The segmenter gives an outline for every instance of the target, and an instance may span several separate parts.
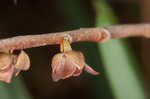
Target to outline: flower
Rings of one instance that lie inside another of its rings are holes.
[[[26,55],[28,54],[23,51],[20,51],[22,52],[18,55],[17,60],[15,64],[15,68],[16,72],[15,70],[15,76],[17,76],[20,72],[22,70],[26,71],[27,70],[30,68],[30,60],[28,55]]]
[[[0,80],[5,82],[10,83],[11,79],[13,76],[13,75],[17,76],[21,70],[28,70],[30,66],[30,61],[28,56],[24,51],[20,51],[22,52],[17,56],[18,55],[14,55],[8,52],[0,52]]]
[[[1,81],[10,82],[11,79],[13,74],[13,70],[14,70],[12,66],[11,67],[12,59],[11,57],[8,53],[0,52],[0,79]]]
[[[85,61],[84,57],[82,53],[78,51],[71,50],[71,51],[64,52],[56,54],[53,58],[52,61],[52,79],[55,81],[57,81],[61,79],[65,79],[70,77],[73,76],[79,76],[82,72],[83,69],[88,72],[94,75],[98,75],[99,73],[94,70],[89,66],[85,63]]]
[[[70,77],[73,76],[79,76],[82,72],[84,70],[94,75],[98,75],[99,73],[94,70],[89,66],[87,65],[85,61],[84,56],[81,51],[76,51],[72,50],[69,40],[69,39],[67,36],[65,39],[65,36],[62,40],[61,38],[60,45],[60,49],[61,53],[56,54],[52,59],[52,65],[51,63],[52,69],[52,77],[53,81],[57,81],[61,79],[65,79]]]

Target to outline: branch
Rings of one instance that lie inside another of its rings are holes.
[[[54,33],[50,33],[38,35],[34,35],[18,36],[10,38],[5,39],[1,39],[0,42],[0,51],[7,50],[13,50],[29,48],[43,46],[55,44],[59,44],[62,38],[67,36],[72,44],[74,42],[87,41],[100,42],[109,40],[110,39],[118,38],[129,37],[141,36],[146,37],[150,37],[150,24],[133,24],[131,25],[120,25],[104,27],[88,28],[83,28],[76,30],[62,32]]]

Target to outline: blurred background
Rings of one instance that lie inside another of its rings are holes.
[[[130,38],[128,39],[123,39],[111,40],[105,43],[92,43],[86,42],[76,43],[72,44],[73,49],[77,50],[81,50],[84,54],[86,58],[86,62],[93,68],[101,74],[97,76],[93,76],[85,72],[80,76],[75,78],[71,78],[57,82],[53,82],[51,76],[51,60],[52,56],[59,52],[59,45],[52,45],[48,46],[29,49],[24,50],[29,54],[31,61],[31,67],[29,71],[23,72],[17,77],[12,80],[11,84],[7,84],[3,82],[0,82],[0,99],[68,99],[150,99],[150,55],[150,40],[142,38]],[[0,38],[6,38],[20,35],[39,34],[77,29],[81,27],[87,27],[106,26],[116,24],[126,24],[135,23],[150,22],[150,0],[0,0]]]

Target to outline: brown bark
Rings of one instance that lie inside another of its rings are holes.
[[[76,30],[62,32],[56,33],[50,33],[38,35],[34,35],[18,36],[10,38],[5,39],[1,39],[0,42],[0,51],[7,50],[11,50],[22,49],[36,47],[50,45],[55,44],[59,44],[61,39],[64,37],[68,37],[68,38],[72,44],[74,42],[87,41],[100,42],[105,41],[111,39],[117,38],[130,37],[141,36],[146,37],[150,37],[150,24],[133,24],[129,25],[120,25],[104,27],[88,28],[83,28]]]

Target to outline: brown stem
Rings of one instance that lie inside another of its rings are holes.
[[[0,42],[0,51],[7,50],[9,50],[22,49],[35,47],[49,45],[55,44],[59,44],[63,37],[68,37],[70,41],[70,42],[74,42],[87,41],[100,42],[115,38],[132,37],[137,36],[150,37],[150,24],[134,24],[130,25],[120,25],[104,27],[88,28],[83,28],[76,30],[62,32],[56,33],[50,33],[38,35],[34,35],[18,36],[10,38],[5,39],[1,39]]]

